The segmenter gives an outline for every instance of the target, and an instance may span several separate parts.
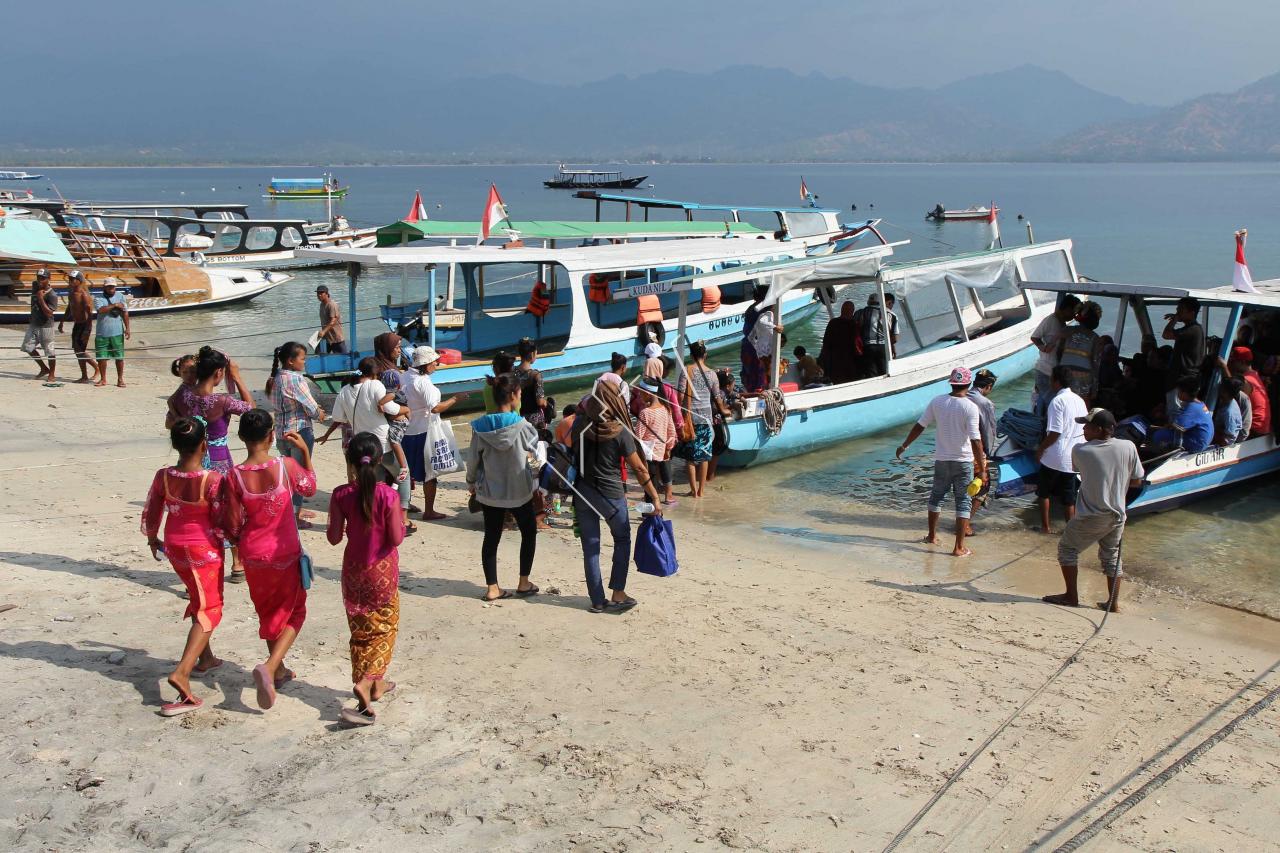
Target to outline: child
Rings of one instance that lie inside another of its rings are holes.
[[[554,433],[555,442],[563,445],[568,446],[574,421],[576,420],[576,407],[572,405],[566,405],[562,412],[562,418],[556,426]]]
[[[180,385],[178,391],[193,389],[197,381],[196,372],[197,357],[193,354],[186,354],[173,360],[171,364],[171,372],[173,376],[180,379]],[[171,396],[167,404],[166,428],[170,428],[181,415],[177,410]]]
[[[238,543],[251,598],[259,618],[259,637],[266,641],[269,659],[252,670],[260,709],[273,707],[277,690],[295,676],[283,662],[305,620],[307,594],[302,584],[301,560],[304,555],[292,509],[293,494],[312,497],[318,488],[310,455],[299,433],[287,432],[282,439],[298,451],[303,460],[301,466],[291,458],[270,456],[274,440],[274,423],[271,413],[256,408],[241,416],[238,433],[248,452],[244,462],[234,467],[227,484],[228,532]]]
[[[823,384],[823,371],[813,356],[808,355],[805,346],[796,346],[793,352],[796,360],[800,387],[807,388]]]
[[[664,505],[671,506],[677,503],[672,493],[671,452],[677,442],[676,428],[668,403],[661,394],[661,386],[650,379],[644,379],[636,386],[648,400],[637,416],[637,437],[651,446],[648,463],[649,474],[656,487],[664,490]]]
[[[385,679],[397,636],[399,614],[397,546],[405,539],[397,492],[381,480],[381,443],[372,433],[362,432],[354,436],[346,452],[348,483],[333,490],[329,510],[328,541],[335,546],[347,537],[342,570],[342,592],[350,633],[353,690],[358,707],[342,709],[341,719],[351,725],[372,725],[377,719],[371,705],[396,688],[394,683]]]
[[[156,473],[145,502],[141,526],[154,558],[158,561],[164,553],[186,586],[189,602],[183,616],[193,619],[181,659],[166,681],[178,692],[178,700],[161,706],[162,716],[177,716],[198,709],[204,703],[191,692],[190,676],[193,671],[204,674],[222,664],[212,651],[209,639],[222,618],[224,573],[222,534],[217,528],[222,511],[223,478],[219,472],[203,469],[202,462],[206,448],[205,424],[197,419],[184,417],[176,419],[170,430],[171,445],[180,454],[177,465],[161,469]],[[163,543],[158,536],[162,517],[165,521]]]
[[[742,395],[737,388],[735,378],[731,370],[727,368],[720,368],[716,372],[722,395],[725,402],[734,412],[739,417],[743,417],[745,408]]]

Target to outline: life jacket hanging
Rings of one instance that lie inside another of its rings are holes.
[[[660,300],[657,295],[646,295],[638,297],[637,302],[638,311],[637,316],[637,326],[651,323],[662,323],[664,318]]]
[[[527,312],[539,318],[545,317],[551,306],[551,300],[546,291],[546,284],[538,280],[534,285],[531,297],[526,307]]]
[[[589,276],[589,284],[588,299],[592,302],[604,304],[609,302],[610,295],[610,291],[608,279],[603,275],[598,273],[594,273]]]
[[[702,294],[701,298],[702,306],[702,312],[705,314],[711,314],[718,310],[721,306],[721,292],[719,287],[714,285],[705,285],[702,289]]]

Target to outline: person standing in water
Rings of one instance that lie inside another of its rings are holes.
[[[289,457],[272,457],[270,452],[275,440],[273,417],[264,409],[254,409],[241,416],[238,434],[248,450],[245,462],[235,466],[227,484],[227,532],[238,543],[251,598],[260,621],[259,637],[267,643],[268,659],[253,670],[259,708],[270,709],[276,701],[276,690],[295,677],[284,660],[305,621],[307,592],[302,583],[302,548],[292,508],[292,495],[313,496],[318,485],[305,440],[295,432],[286,433],[283,440],[302,458],[300,463]]]
[[[948,491],[953,493],[956,510],[955,543],[951,554],[959,558],[973,554],[964,544],[968,532],[972,501],[967,489],[976,476],[985,482],[987,478],[986,458],[982,446],[979,409],[967,396],[972,380],[971,370],[958,366],[950,375],[951,393],[933,398],[918,422],[912,427],[905,441],[897,448],[896,457],[900,459],[908,447],[932,424],[936,424],[936,444],[933,483],[928,503],[928,533],[924,540],[928,544],[940,544],[937,529],[943,501]]]
[[[356,709],[343,708],[340,718],[349,725],[366,726],[377,722],[372,706],[397,686],[386,678],[398,635],[399,609],[398,547],[404,540],[404,529],[397,491],[384,482],[381,461],[384,452],[381,440],[369,432],[358,432],[345,450],[348,482],[333,490],[329,508],[327,538],[331,546],[346,540],[342,568],[342,596],[350,633],[350,656]]]
[[[188,603],[183,616],[192,620],[181,659],[166,680],[178,693],[178,700],[161,705],[161,716],[177,716],[200,708],[204,702],[191,691],[190,674],[208,672],[223,663],[213,653],[209,640],[222,619],[224,571],[222,536],[218,528],[222,514],[223,475],[203,468],[202,462],[205,451],[205,425],[196,418],[179,418],[170,429],[171,446],[180,454],[176,465],[157,470],[145,501],[140,525],[156,561],[164,554],[186,587]],[[162,518],[164,537],[160,538]]]

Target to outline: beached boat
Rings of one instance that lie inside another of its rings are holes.
[[[561,165],[553,178],[543,182],[545,187],[555,189],[628,189],[638,187],[649,176],[623,177],[621,171],[609,171],[582,169],[569,169]]]
[[[1177,286],[1122,284],[1087,281],[1068,286],[1034,279],[1021,285],[1027,292],[1055,294],[1066,291],[1093,299],[1115,298],[1130,310],[1117,310],[1113,339],[1122,342],[1127,318],[1132,315],[1142,335],[1157,333],[1151,318],[1163,316],[1181,297],[1190,296],[1200,300],[1202,325],[1221,341],[1219,356],[1226,359],[1243,321],[1251,317],[1255,328],[1266,328],[1280,320],[1280,282],[1257,282],[1258,293],[1252,294],[1223,289],[1194,289]],[[1195,453],[1180,450],[1144,463],[1146,474],[1141,486],[1128,494],[1128,513],[1137,514],[1168,509],[1197,499],[1220,489],[1280,471],[1280,447],[1272,434],[1224,446],[1212,446]],[[993,454],[996,473],[992,491],[998,497],[1013,497],[1033,492],[1039,468],[1032,451],[1020,447],[1006,436]],[[1212,410],[1216,405],[1216,385],[1219,378],[1212,378],[1205,402]]]
[[[33,174],[22,171],[1,170],[0,173],[0,180],[16,181],[35,180],[42,179],[44,176],[40,174]]]
[[[338,199],[345,197],[349,191],[349,187],[341,186],[333,175],[326,175],[320,178],[272,178],[263,197],[278,200],[315,200]]]
[[[355,341],[355,293],[362,265],[428,271],[425,298],[412,304],[413,315],[393,325],[408,337],[462,352],[461,363],[443,365],[432,378],[446,393],[478,389],[489,371],[493,352],[511,349],[526,336],[539,343],[538,366],[549,382],[589,378],[606,370],[613,351],[636,358],[652,335],[669,348],[683,323],[676,321],[690,292],[667,291],[664,282],[696,272],[730,269],[770,259],[805,257],[805,242],[768,239],[686,237],[558,248],[551,245],[558,239],[580,243],[585,237],[634,236],[625,223],[543,223],[546,246],[538,248],[523,245],[411,246],[364,249],[299,249],[300,255],[348,263],[350,338]],[[738,340],[753,281],[731,275],[720,286],[719,305],[689,315],[682,331],[691,339],[701,339],[712,347]],[[322,383],[348,375],[362,354],[319,354],[308,359],[307,372]],[[636,302],[625,304],[609,298],[609,292],[638,285],[650,286],[657,301],[649,323],[641,324]],[[780,309],[787,322],[811,316],[818,306],[807,291],[783,296]],[[532,310],[534,289],[548,300],[541,315]],[[649,223],[666,229],[683,227],[683,223]],[[453,294],[458,298],[437,299],[437,294]]]
[[[1000,209],[994,205],[988,206],[974,205],[962,210],[947,210],[939,203],[935,208],[926,214],[926,219],[937,222],[964,221],[993,221]]]
[[[1031,370],[1036,356],[1028,341],[1033,329],[1052,308],[1052,296],[1017,290],[1016,283],[1029,280],[1076,280],[1071,241],[1065,240],[921,261],[890,263],[885,260],[900,243],[869,247],[795,263],[741,270],[771,284],[769,300],[784,299],[800,288],[815,289],[831,316],[835,308],[835,287],[851,284],[874,285],[883,312],[887,293],[895,294],[903,335],[884,375],[845,383],[801,389],[780,383],[776,352],[771,387],[778,390],[772,406],[757,398],[742,416],[728,423],[729,447],[718,464],[728,467],[746,467],[809,452],[835,443],[865,436],[916,418],[933,396],[948,391],[947,377],[954,366],[987,367],[1002,377],[1014,377]],[[716,283],[716,274],[692,277],[692,282]]]
[[[42,220],[30,218],[10,221],[8,216],[0,219],[0,323],[24,323],[30,318],[30,292],[39,268],[50,270],[54,285],[64,299],[68,275],[74,268],[84,274],[92,291],[97,292],[107,277],[117,278],[128,297],[129,310],[136,315],[161,313],[225,305],[251,299],[291,279],[287,274],[235,268],[208,270],[181,259],[160,257],[146,240],[136,234],[52,226]]]

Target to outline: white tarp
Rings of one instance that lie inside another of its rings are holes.
[[[910,268],[887,271],[885,277],[886,288],[891,284],[895,293],[908,300],[912,294],[928,289],[944,288],[948,277],[957,285],[975,289],[986,289],[1002,283],[1011,283],[1015,273],[1012,252],[1004,256],[978,258],[947,264],[932,263],[915,269]]]
[[[761,273],[754,276],[763,284],[768,285],[769,291],[762,304],[765,308],[771,306],[785,293],[799,286],[814,286],[827,282],[875,279],[881,270],[883,258],[890,250],[883,253],[861,254],[856,251],[803,259],[788,267],[775,272]],[[888,249],[888,247],[871,247],[875,249]]]

